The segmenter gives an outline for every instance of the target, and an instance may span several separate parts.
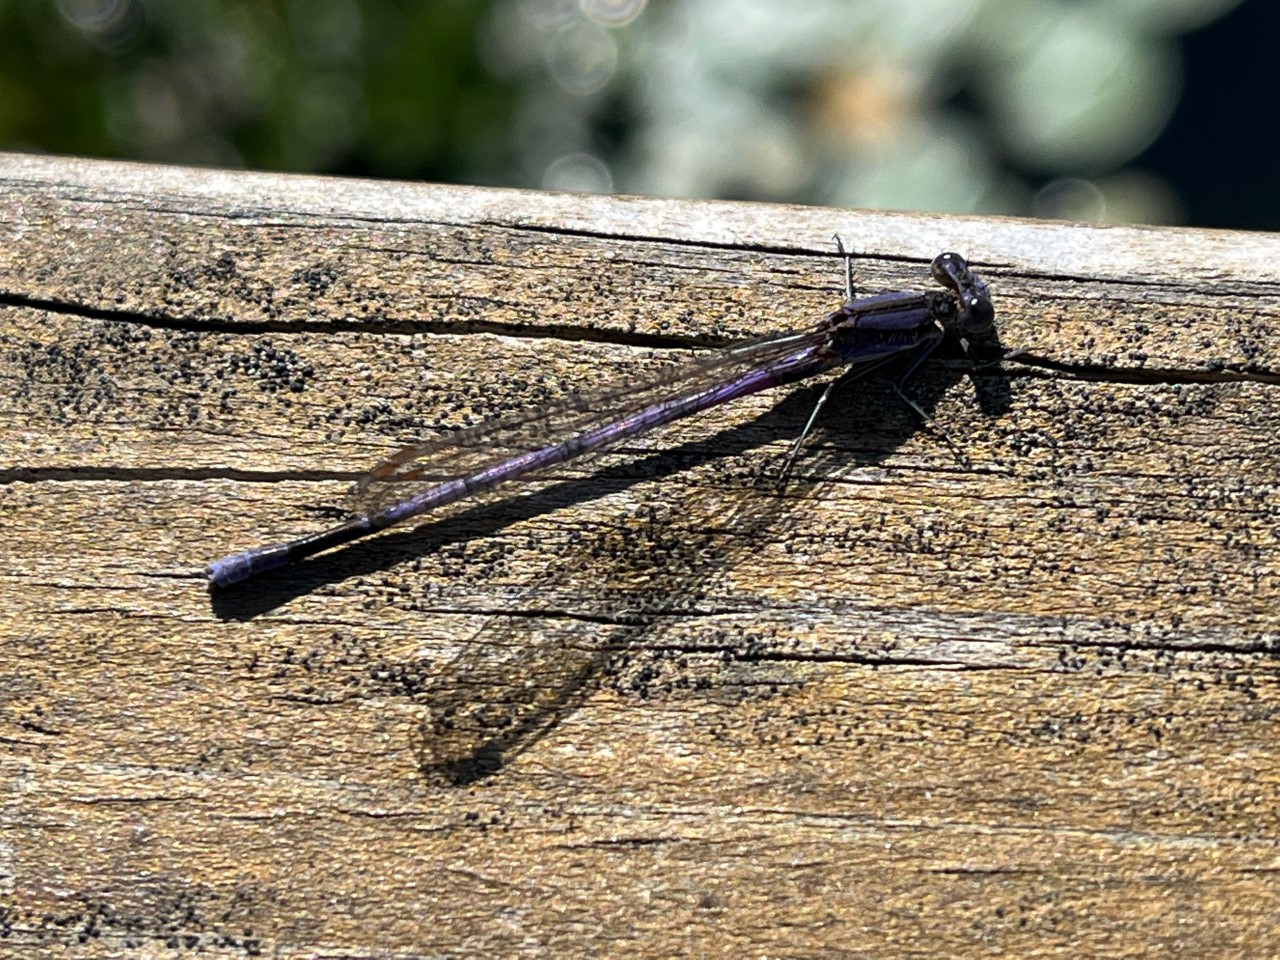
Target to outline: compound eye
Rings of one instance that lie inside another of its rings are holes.
[[[958,254],[951,252],[946,252],[933,259],[931,266],[931,272],[936,282],[954,291],[959,292],[962,286],[967,283],[968,267],[965,261]]]
[[[969,294],[960,298],[959,319],[966,332],[973,334],[980,334],[988,332],[994,324],[994,308],[988,297]]]

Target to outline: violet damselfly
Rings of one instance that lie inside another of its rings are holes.
[[[206,566],[210,585],[221,588],[421,516],[433,510],[609,446],[675,420],[772,387],[790,384],[844,365],[861,377],[896,359],[912,358],[894,388],[921,364],[950,331],[964,340],[990,333],[995,315],[986,285],[956,253],[942,253],[931,262],[932,278],[945,289],[916,292],[895,292],[853,299],[850,259],[840,247],[846,261],[846,303],[811,329],[774,335],[726,347],[684,368],[642,384],[623,384],[591,397],[575,397],[537,410],[463,429],[439,440],[408,446],[390,456],[357,482],[353,494],[357,517],[314,535],[231,554]],[[792,458],[830,392],[829,384],[792,451]],[[898,389],[899,394],[922,416],[926,415]]]

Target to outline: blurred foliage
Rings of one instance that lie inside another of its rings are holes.
[[[1176,222],[1183,216],[1180,192],[1141,160],[1166,129],[1184,91],[1180,38],[1234,9],[1242,0],[400,0],[0,0],[0,148],[181,163],[590,191],[787,201],[842,206],[1035,215],[1075,219]]]
[[[499,181],[510,162],[507,131],[514,103],[510,87],[487,72],[477,58],[475,36],[487,5],[469,0],[355,2],[351,0],[183,0],[62,0],[46,3],[0,0],[0,144],[9,149],[37,149],[59,153],[284,170],[309,170],[448,180],[462,176]]]

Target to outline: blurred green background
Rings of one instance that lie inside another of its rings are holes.
[[[851,206],[1275,229],[1280,219],[1266,143],[1239,130],[1266,130],[1278,90],[1271,63],[1280,9],[1275,0],[408,0],[0,0],[0,148],[180,163],[570,190],[751,199]]]

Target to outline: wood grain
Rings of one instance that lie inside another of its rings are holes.
[[[0,951],[14,955],[395,956],[1269,956],[1280,932],[1280,684],[1280,274],[1280,238],[1265,235],[546,194],[192,170],[0,155],[0,651],[0,730],[5,791],[0,842]],[[218,595],[208,593],[201,566],[226,551],[321,529],[339,516],[348,483],[396,445],[573,391],[646,374],[733,339],[811,323],[840,301],[835,231],[855,250],[861,292],[921,287],[933,254],[955,248],[979,265],[995,293],[1002,339],[1028,362],[969,374],[959,362],[931,363],[912,387],[935,425],[925,430],[882,383],[841,384],[783,493],[770,484],[822,385],[746,399],[590,462]]]

